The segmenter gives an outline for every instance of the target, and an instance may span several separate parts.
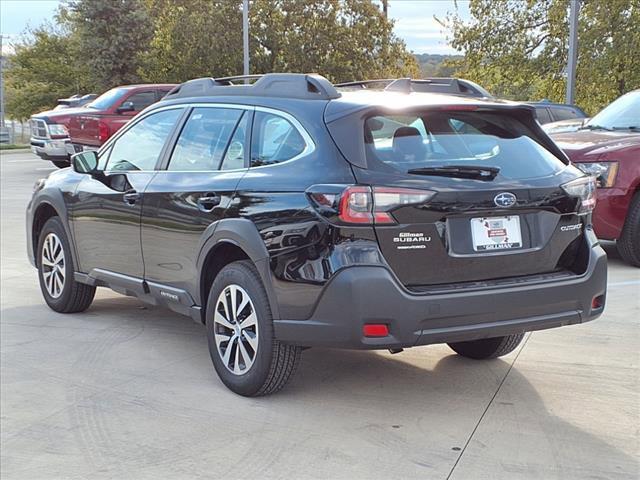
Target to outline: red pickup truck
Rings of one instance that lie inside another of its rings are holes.
[[[144,84],[117,87],[108,91],[89,104],[85,110],[73,116],[68,124],[69,140],[66,146],[69,155],[86,150],[96,150],[109,138],[130,120],[134,116],[148,106],[158,101],[176,85],[170,84]]]
[[[591,119],[577,131],[570,133],[551,134],[552,138],[564,150],[575,165],[587,173],[597,177],[597,204],[593,214],[593,221],[595,232],[599,238],[617,241],[617,248],[622,258],[631,265],[640,267],[640,90],[635,90],[621,97],[612,103]]]

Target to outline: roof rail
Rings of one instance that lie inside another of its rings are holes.
[[[168,99],[205,96],[250,96],[279,97],[316,100],[314,99],[327,100],[339,98],[341,95],[325,77],[315,74],[275,73],[269,74],[225,77],[217,78],[203,78],[191,80],[179,85],[169,92],[164,98]],[[235,84],[233,82],[241,80],[257,80],[251,85]]]
[[[433,78],[419,79],[404,78],[394,79],[381,79],[357,81],[341,83],[334,86],[338,88],[363,89],[374,88],[379,85],[378,89],[382,89],[386,91],[392,91],[408,93],[413,92],[422,92],[441,93],[479,97],[492,97],[490,93],[480,86],[468,80],[455,78],[443,77],[431,77]]]

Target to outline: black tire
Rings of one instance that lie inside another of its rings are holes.
[[[488,359],[500,357],[508,354],[518,347],[524,337],[524,333],[484,339],[462,342],[448,343],[449,347],[453,349],[456,353],[462,356],[473,359]]]
[[[91,305],[97,288],[74,281],[74,266],[70,246],[63,226],[59,217],[51,217],[44,225],[40,233],[36,254],[36,259],[38,267],[38,275],[41,291],[47,305],[56,312],[65,313],[75,313],[84,311]],[[54,237],[58,239],[63,253],[62,261],[60,270],[64,273],[64,277],[58,273],[53,272],[53,268],[47,265],[43,259],[43,252],[46,240],[52,241]],[[62,278],[59,295],[53,295],[46,286],[52,277]]]
[[[622,232],[621,236],[617,241],[617,248],[619,253],[624,261],[629,264],[636,267],[640,267],[640,192],[637,192],[632,199]]]
[[[61,168],[65,168],[70,166],[70,163],[66,161],[53,161],[52,159],[52,162],[56,167]]]
[[[266,292],[259,275],[251,261],[238,261],[225,266],[217,276],[209,292],[206,311],[206,322],[209,351],[215,369],[222,382],[231,390],[240,395],[250,397],[268,395],[276,392],[283,388],[292,377],[300,361],[301,348],[281,343],[274,338],[272,315]],[[225,304],[232,312],[234,307],[230,299],[232,291],[236,297],[236,305],[239,303],[237,314],[225,312]],[[246,293],[250,300],[243,310],[239,309]],[[256,350],[252,350],[248,336],[257,344]],[[219,338],[231,338],[216,344],[216,333]],[[224,321],[231,324],[233,328],[225,327]],[[229,352],[226,364],[222,357]],[[255,327],[241,327],[255,323]],[[237,366],[238,373],[231,371]],[[222,318],[215,315],[219,311]],[[243,357],[248,354],[248,361]],[[256,315],[252,318],[251,311]],[[230,321],[225,317],[232,317]]]

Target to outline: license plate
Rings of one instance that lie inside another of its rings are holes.
[[[471,226],[473,245],[475,251],[485,251],[511,249],[522,247],[522,240],[519,216],[505,216],[503,217],[480,217],[471,219]]]

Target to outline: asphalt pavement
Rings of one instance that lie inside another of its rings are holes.
[[[185,317],[100,288],[91,309],[82,314],[62,315],[48,309],[41,298],[36,273],[26,259],[24,213],[34,182],[56,168],[28,153],[0,153],[1,220],[0,385],[0,476],[4,479],[186,479],[209,478],[480,479],[639,479],[640,469],[640,270],[623,265],[611,244],[606,246],[610,259],[608,303],[603,317],[591,323],[529,334],[520,348],[502,359],[480,362],[458,357],[444,345],[416,348],[397,354],[316,349],[306,350],[295,379],[278,395],[250,400],[230,393],[217,378],[209,359],[204,328]]]

